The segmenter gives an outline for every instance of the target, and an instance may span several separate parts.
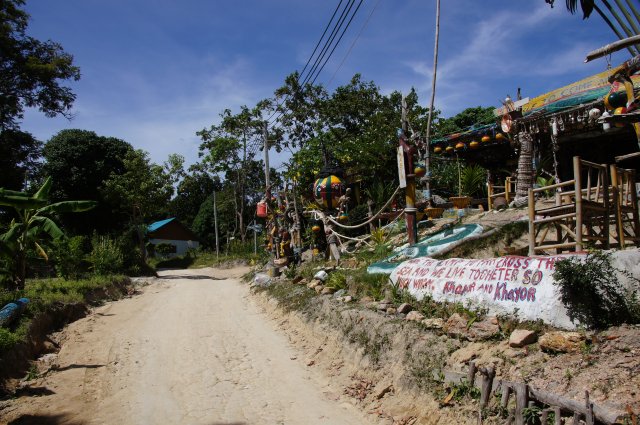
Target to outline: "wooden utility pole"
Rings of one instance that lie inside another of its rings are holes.
[[[429,107],[427,128],[426,135],[425,169],[426,171],[425,175],[426,181],[426,195],[427,207],[432,207],[431,181],[430,152],[431,129],[432,119],[432,114],[434,106],[436,84],[439,36],[440,4],[440,0],[436,0],[436,23],[435,36],[434,57],[433,70],[430,105]]]
[[[270,197],[270,179],[269,158],[269,154],[268,131],[268,122],[265,121],[263,129],[264,149],[265,174],[265,194],[268,203]]]
[[[215,189],[213,193],[214,213],[214,228],[215,234],[216,254],[216,258],[219,258],[219,242],[218,229],[217,208],[216,195],[216,191]]]
[[[405,97],[403,95],[402,102],[402,130],[399,140],[399,144],[403,151],[404,160],[407,167],[405,195],[405,215],[408,238],[408,243],[411,245],[417,243],[417,231],[415,197],[416,187],[414,170],[413,157],[416,151],[415,147],[407,145],[407,133],[408,129],[407,112],[407,106]]]

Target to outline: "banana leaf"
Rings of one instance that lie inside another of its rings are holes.
[[[29,235],[34,236],[42,232],[46,233],[54,239],[58,239],[64,237],[64,234],[60,228],[50,219],[46,217],[36,216],[31,219],[31,223],[36,224],[29,229]]]
[[[4,206],[11,207],[18,209],[36,209],[46,205],[47,201],[33,198],[14,195],[6,195],[0,194],[0,206]]]
[[[18,224],[12,224],[8,231],[0,235],[0,242],[1,242],[10,247],[17,241],[18,237],[22,234],[24,227],[22,223]]]
[[[42,186],[34,196],[35,199],[42,200],[47,200],[49,195],[50,190],[52,186],[52,181],[51,177],[47,177],[45,181]]]
[[[81,212],[86,211],[92,209],[97,205],[97,201],[63,201],[48,205],[38,210],[37,214],[57,213],[76,212]]]
[[[5,195],[12,196],[16,196],[29,198],[32,196],[28,193],[19,191],[10,190],[2,188],[0,188],[0,197],[1,197]]]

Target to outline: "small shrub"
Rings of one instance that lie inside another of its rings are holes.
[[[124,262],[123,255],[115,241],[108,237],[104,236],[94,236],[92,239],[92,250],[88,260],[95,275],[106,275],[115,274],[122,271]]]
[[[62,238],[54,241],[53,255],[54,265],[57,276],[67,279],[78,279],[82,273],[86,268],[85,259],[86,255],[85,250],[85,237],[81,236],[75,236],[70,238]]]
[[[163,257],[167,257],[171,255],[176,253],[176,246],[172,244],[168,243],[160,243],[156,245],[155,246],[155,252],[159,254]]]
[[[333,272],[328,276],[327,286],[333,288],[337,290],[344,289],[347,287],[346,280],[346,275],[342,272]]]
[[[611,263],[611,254],[597,251],[588,254],[583,262],[577,258],[569,258],[558,261],[555,265],[555,272],[553,276],[556,284],[560,287],[561,298],[567,309],[569,318],[574,322],[578,322],[591,329],[600,329],[624,323],[639,323],[640,319],[637,290],[628,291],[620,285],[617,276],[621,274],[628,274],[613,267]]]

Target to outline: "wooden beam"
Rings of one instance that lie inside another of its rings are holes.
[[[614,157],[614,158],[616,162],[621,162],[630,159],[632,159],[640,157],[640,152],[634,152],[634,153],[618,156]]]
[[[598,49],[592,51],[588,53],[584,62],[586,63],[590,61],[607,55],[611,53],[636,44],[640,44],[640,35],[636,35],[631,37],[620,40],[606,45]]]

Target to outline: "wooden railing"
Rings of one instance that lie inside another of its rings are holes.
[[[484,419],[482,415],[492,399],[491,394],[500,395],[500,410],[507,412],[506,424],[525,425],[527,415],[524,411],[529,410],[528,414],[539,414],[540,424],[547,424],[550,413],[554,413],[554,424],[579,424],[581,420],[588,425],[602,424],[609,425],[624,423],[625,418],[629,419],[625,412],[617,412],[595,404],[590,399],[589,394],[586,390],[584,402],[579,402],[575,400],[535,388],[525,383],[519,383],[495,379],[495,369],[491,367],[477,367],[474,361],[470,361],[468,373],[455,372],[446,370],[434,372],[434,376],[444,377],[445,383],[457,385],[465,382],[480,389],[480,398],[478,416],[478,423],[482,423]],[[513,395],[516,403],[510,403]],[[572,422],[564,422],[567,417]],[[531,409],[538,406],[537,410]]]
[[[494,185],[491,183],[488,184],[488,210],[493,210],[494,206],[495,200],[500,197],[504,197],[508,205],[512,201],[512,197],[515,192],[515,181],[512,182],[511,178],[507,177],[505,181],[503,186]],[[496,190],[503,190],[500,192],[496,192]]]

